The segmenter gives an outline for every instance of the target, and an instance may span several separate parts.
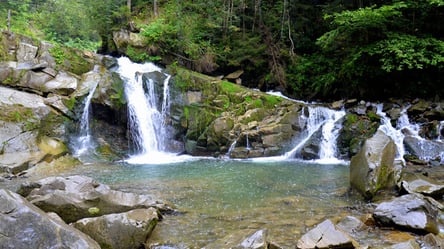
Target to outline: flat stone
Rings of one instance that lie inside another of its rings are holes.
[[[307,249],[336,248],[355,248],[353,239],[350,236],[339,229],[332,223],[332,221],[327,219],[305,234],[297,243],[297,248],[302,249]]]

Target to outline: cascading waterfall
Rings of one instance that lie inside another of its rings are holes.
[[[323,107],[316,107],[308,106],[308,117],[300,117],[305,118],[306,126],[304,137],[291,151],[286,153],[285,158],[294,158],[296,154],[308,141],[312,137],[314,133],[320,129],[322,129],[322,138],[320,146],[319,157],[321,162],[330,162],[337,161],[336,156],[336,141],[339,131],[341,127],[337,125],[337,121],[345,115],[345,110],[337,111]]]
[[[84,105],[82,114],[80,122],[79,136],[75,139],[74,146],[74,156],[78,157],[84,154],[94,148],[94,144],[90,132],[90,117],[91,101],[98,84],[98,82],[91,87],[87,96],[84,100]]]
[[[164,122],[166,116],[169,110],[169,94],[168,85],[170,76],[166,74],[166,78],[163,83],[163,99],[159,112],[158,107],[157,98],[155,94],[155,83],[152,79],[144,80],[143,73],[158,72],[162,72],[160,68],[151,63],[139,64],[131,62],[127,57],[118,58],[119,67],[118,72],[125,82],[125,92],[128,104],[129,126],[132,138],[136,148],[136,154],[129,159],[130,163],[148,163],[157,162],[155,163],[170,162],[172,154],[166,151],[166,145],[168,137],[166,133],[166,126]]]
[[[398,120],[398,124],[396,128],[392,125],[390,119],[383,110],[383,104],[376,105],[377,111],[377,115],[381,116],[381,124],[378,129],[384,132],[388,136],[392,138],[397,148],[397,153],[395,159],[400,160],[404,162],[404,158],[403,157],[405,153],[405,149],[403,144],[404,136],[401,130],[404,127],[409,127],[410,123],[404,109],[401,116]]]

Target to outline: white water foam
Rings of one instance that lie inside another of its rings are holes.
[[[308,117],[301,117],[306,119],[306,127],[304,136],[302,140],[290,151],[285,154],[283,158],[294,158],[295,156],[311,137],[314,133],[320,129],[322,129],[322,137],[319,154],[319,158],[316,162],[329,164],[330,163],[342,163],[342,161],[336,158],[336,140],[339,134],[340,127],[337,123],[345,114],[344,110],[339,111],[333,110],[325,107],[319,106],[311,107],[313,106],[308,106]]]

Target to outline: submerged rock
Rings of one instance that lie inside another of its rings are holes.
[[[86,235],[57,219],[51,217],[27,201],[19,195],[7,190],[0,189],[0,248],[42,248],[63,249],[67,248],[80,249],[100,249],[100,247],[96,242]]]
[[[374,211],[373,216],[377,222],[383,226],[394,226],[414,232],[425,233],[432,233],[437,234],[439,233],[438,220],[440,212],[439,209],[430,199],[424,198],[416,194],[408,194],[395,198],[390,201],[384,202],[378,205]]]
[[[335,226],[332,221],[327,219],[308,232],[299,240],[297,244],[297,248],[302,249],[317,248],[315,249],[328,248],[356,248],[357,243],[347,234]]]
[[[253,230],[249,229],[247,230],[243,230],[238,233],[229,235],[222,239],[216,241],[204,247],[204,249],[212,249],[227,248],[250,249],[268,249],[268,244],[266,240],[267,234],[267,230],[261,229],[263,230]]]
[[[395,187],[395,175],[397,175],[394,161],[396,154],[396,146],[392,139],[383,132],[379,130],[374,136],[366,141],[358,154],[352,157],[350,165],[350,182],[352,186],[361,193],[362,193],[365,198],[370,199],[380,190]]]
[[[160,218],[157,210],[153,208],[147,209],[138,209],[123,213],[111,214],[93,218],[85,218],[71,224],[72,226],[78,229],[92,238],[99,243],[102,248],[113,249],[126,249],[141,248],[156,225]]]
[[[129,211],[134,209],[154,207],[164,211],[170,211],[170,208],[161,202],[154,200],[151,196],[145,195],[140,195],[112,190],[107,185],[101,184],[89,177],[77,175],[68,177],[49,177],[35,182],[22,185],[18,192],[24,196],[32,203],[47,212],[55,212],[67,223],[73,222],[86,217],[93,217],[113,213],[117,213]],[[92,208],[96,211],[91,212]]]

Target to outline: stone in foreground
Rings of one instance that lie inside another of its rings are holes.
[[[159,219],[159,215],[156,209],[152,208],[147,209],[138,209],[123,213],[105,215],[100,217],[82,219],[72,224],[73,226],[89,236],[99,243],[102,248],[115,249],[125,249],[142,248],[148,237],[156,225]]]
[[[66,177],[49,177],[26,185],[22,185],[18,192],[29,200],[33,204],[47,212],[56,212],[65,222],[70,223],[83,218],[100,216],[108,214],[126,212],[135,209],[154,207],[162,211],[172,211],[169,207],[163,203],[154,199],[148,195],[140,195],[113,190],[108,186],[97,182],[93,179],[86,176],[77,175]]]
[[[408,194],[393,199],[393,200],[379,204],[374,211],[373,216],[377,222],[383,226],[395,226],[407,230],[423,234],[430,233],[439,234],[438,220],[437,220],[440,215],[439,209],[435,205],[429,198],[414,194]]]
[[[318,248],[316,249],[327,248],[355,248],[355,244],[357,244],[350,236],[336,227],[331,221],[328,219],[321,223],[304,235],[302,237],[297,244],[297,248],[302,249],[311,249]]]
[[[350,180],[351,186],[360,192],[366,199],[372,199],[379,190],[383,189],[387,189],[395,186],[395,175],[397,175],[394,161],[396,154],[396,146],[392,139],[383,132],[379,131],[371,138],[366,140],[365,143],[357,155],[353,156],[350,163]]]
[[[74,249],[100,249],[100,247],[94,240],[72,227],[57,219],[52,218],[41,210],[31,204],[19,195],[8,190],[0,189],[0,248],[40,248],[65,249],[69,248]]]

